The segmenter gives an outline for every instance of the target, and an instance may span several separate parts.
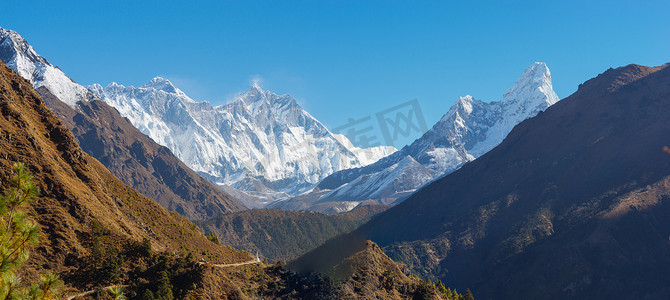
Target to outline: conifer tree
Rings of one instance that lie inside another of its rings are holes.
[[[156,295],[158,299],[165,300],[173,300],[174,298],[172,289],[173,287],[170,282],[170,279],[166,271],[162,271],[161,273],[161,277],[160,281],[158,285],[158,289]]]
[[[465,293],[464,293],[462,297],[463,297],[464,300],[474,300],[474,298],[470,290],[468,288]]]
[[[13,165],[14,175],[9,182],[11,186],[0,198],[0,298],[5,299],[56,299],[58,296],[57,292],[63,282],[53,273],[42,277],[40,281],[29,286],[23,286],[16,272],[28,258],[30,248],[38,243],[40,232],[39,226],[33,221],[29,219],[26,210],[35,200],[39,194],[39,189],[33,184],[33,178],[26,169],[24,163],[17,163]]]
[[[128,298],[124,295],[123,291],[123,288],[119,286],[114,286],[109,289],[109,291],[114,300],[125,300]]]
[[[439,280],[437,286],[438,291],[445,295],[446,296],[448,296],[448,293],[447,288],[446,288],[441,280]],[[450,290],[449,293],[450,295]]]

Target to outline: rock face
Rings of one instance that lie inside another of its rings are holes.
[[[139,131],[113,108],[100,100],[85,88],[73,82],[59,69],[53,66],[44,58],[38,55],[30,45],[16,32],[0,28],[0,58],[18,73],[33,84],[47,104],[73,133],[83,150],[100,161],[116,176],[127,184],[171,210],[178,212],[192,220],[208,218],[216,215],[245,209],[244,205],[214,185],[191,170],[172,154],[170,150],[157,144],[150,138]]]
[[[322,179],[335,171],[363,166],[395,151],[392,147],[380,147],[369,149],[356,149],[345,137],[332,135],[327,128],[300,107],[294,99],[287,95],[279,95],[266,91],[255,85],[230,103],[215,107],[206,102],[195,102],[164,78],[157,77],[141,87],[126,87],[113,83],[105,87],[94,85],[88,88],[118,110],[139,129],[160,144],[169,148],[178,157],[193,169],[217,184],[226,184],[259,198],[258,206],[310,190]]]
[[[297,208],[328,212],[337,212],[355,207],[360,204],[393,204],[403,200],[418,188],[430,181],[450,173],[492,149],[500,143],[515,125],[538,114],[560,100],[553,91],[550,72],[545,63],[535,63],[526,69],[514,85],[505,92],[502,101],[488,102],[477,100],[470,96],[461,97],[441,119],[423,136],[401,150],[366,167],[339,171],[325,178],[318,186],[318,200],[313,200],[309,203],[295,203],[304,201],[305,197],[277,203],[271,206],[286,209]]]
[[[663,299],[670,297],[670,245],[667,240],[670,235],[670,121],[670,63],[659,67],[632,65],[609,70],[581,85],[577,91],[539,115],[517,125],[499,146],[453,173],[426,186],[402,203],[375,217],[352,235],[358,239],[371,239],[384,248],[392,259],[404,262],[413,270],[425,276],[437,278],[458,289],[471,288],[478,298],[489,299],[593,299],[630,298]]]

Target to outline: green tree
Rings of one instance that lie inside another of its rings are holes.
[[[9,182],[11,186],[0,198],[0,224],[2,228],[0,232],[0,298],[5,299],[56,299],[58,290],[63,283],[54,273],[42,277],[40,281],[29,286],[20,285],[20,279],[15,273],[28,258],[30,248],[38,243],[40,232],[39,226],[33,221],[28,219],[27,209],[35,200],[39,194],[39,189],[33,184],[33,178],[26,169],[24,163],[17,163],[13,165],[14,175]]]
[[[170,279],[166,271],[162,271],[161,273],[161,277],[156,294],[156,298],[163,300],[173,300],[174,298],[173,292],[172,289],[173,287],[170,282]]]
[[[143,294],[141,299],[144,300],[153,300],[155,299],[154,295],[152,291],[148,289],[146,289]]]
[[[146,257],[151,258],[153,253],[151,242],[147,237],[143,237],[143,239],[141,243],[140,244],[140,253],[141,255]]]
[[[123,287],[119,286],[114,286],[109,289],[109,293],[110,293],[114,300],[125,300],[128,298],[124,295],[123,291]]]
[[[450,293],[444,285],[442,281],[440,280],[439,279],[437,286],[436,286],[439,292],[440,292],[446,296],[449,296]]]
[[[461,299],[466,300],[474,300],[474,296],[473,295],[469,289],[467,289],[465,293],[462,296],[461,294]]]
[[[218,245],[221,245],[220,238],[219,240],[218,236],[213,233],[211,233],[207,235],[207,238],[212,242]]]

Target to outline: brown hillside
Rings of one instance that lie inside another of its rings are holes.
[[[154,248],[160,251],[178,252],[189,251],[200,257],[206,257],[210,260],[223,263],[249,260],[249,255],[209,242],[197,229],[195,225],[176,213],[170,212],[126,185],[106,170],[104,166],[79,148],[73,135],[47,107],[29,83],[4,65],[0,63],[0,189],[6,190],[13,162],[23,162],[33,175],[41,193],[31,215],[41,227],[43,234],[39,247],[32,252],[26,270],[27,278],[33,278],[35,270],[51,269],[63,274],[76,267],[83,257],[88,256],[92,224],[97,222],[110,233],[105,242],[141,241],[143,237],[149,238]]]
[[[294,273],[286,270],[280,265],[248,265],[231,268],[208,267],[203,272],[205,278],[200,286],[189,293],[186,297],[213,299],[369,299],[461,299],[459,294],[452,292],[411,275],[405,274],[403,265],[394,262],[386,256],[380,247],[369,241],[363,241],[362,248],[328,271],[328,276],[314,273],[306,274]]]
[[[445,295],[438,292],[434,287],[419,279],[409,274],[407,269],[402,265],[395,262],[388,257],[377,244],[366,240],[365,247],[361,250],[346,258],[332,269],[331,275],[344,281],[342,287],[344,298],[369,299],[405,299],[409,298],[430,299],[448,299]]]
[[[117,110],[102,101],[94,99],[79,102],[79,109],[75,110],[56,98],[45,87],[37,89],[47,105],[64,123],[71,131],[84,151],[95,158],[122,181],[170,210],[175,211],[192,220],[204,219],[225,213],[238,211],[246,209],[241,203],[187,167],[165,147],[159,145],[132,125],[128,120],[120,115]]]

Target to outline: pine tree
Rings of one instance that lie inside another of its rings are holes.
[[[39,281],[31,286],[24,286],[20,284],[20,279],[16,274],[16,270],[20,268],[28,258],[30,248],[38,243],[40,232],[39,226],[33,221],[28,219],[26,210],[35,200],[39,194],[39,189],[33,184],[33,178],[26,169],[24,163],[17,163],[13,165],[14,175],[10,181],[11,187],[0,198],[0,247],[0,299],[18,299],[22,298],[39,299],[56,299],[58,290],[63,283],[55,274],[48,274]]]
[[[474,297],[469,289],[467,289],[465,293],[462,296],[463,299],[466,300],[474,300]]]
[[[110,293],[114,300],[125,300],[128,298],[124,295],[123,291],[123,287],[119,286],[114,286],[109,289],[109,293]]]
[[[218,245],[222,245],[218,236],[213,233],[211,233],[207,235],[207,238],[212,242]]]
[[[166,271],[162,271],[161,274],[161,279],[158,285],[158,290],[157,288],[156,296],[158,299],[167,300],[173,300],[174,298],[172,289],[173,287],[170,282],[169,276],[168,275]]]
[[[446,296],[448,296],[448,292],[447,289],[441,280],[439,280],[437,286],[438,291]]]
[[[143,294],[141,299],[144,300],[153,300],[155,299],[154,295],[152,291],[148,289],[146,289]]]

